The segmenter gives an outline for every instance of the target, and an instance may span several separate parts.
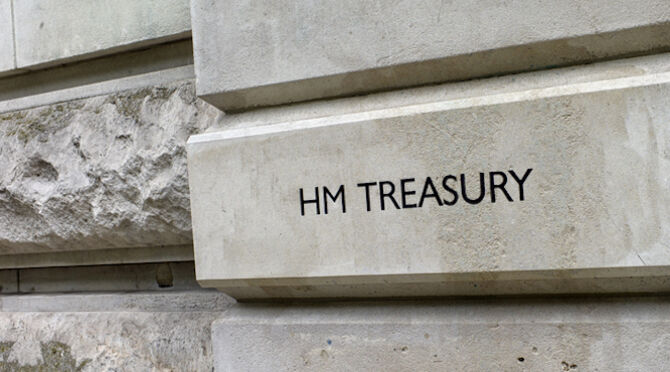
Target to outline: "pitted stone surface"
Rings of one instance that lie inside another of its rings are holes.
[[[221,316],[231,303],[224,295],[214,292],[197,291],[178,293],[52,295],[48,296],[0,296],[0,372],[11,371],[211,371],[213,362],[210,332],[211,323]]]
[[[667,371],[670,324],[666,316],[669,306],[667,298],[581,299],[516,299],[511,300],[445,301],[436,303],[329,304],[301,306],[245,306],[232,309],[212,326],[215,371],[523,371]]]
[[[0,114],[0,159],[4,168],[0,175],[0,246],[0,254],[165,245],[191,244],[191,229],[187,177],[184,145],[189,135],[199,132],[220,119],[223,114],[196,99],[192,81],[183,81],[162,86],[133,90],[26,110]]]
[[[212,371],[212,357],[209,325],[221,314],[217,312],[201,312],[189,313],[181,312],[119,313],[107,312],[87,313],[62,312],[58,313],[3,313],[0,317],[0,348],[10,349],[0,356],[0,370],[15,366],[31,371],[30,367],[45,366],[44,370],[64,370],[53,367],[55,363],[83,366],[82,371],[108,371],[113,370],[136,371]],[[48,360],[54,350],[44,353],[43,349],[50,346],[63,355],[60,359]]]

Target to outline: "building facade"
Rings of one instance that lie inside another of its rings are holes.
[[[188,371],[495,370],[616,371],[668,369],[670,339],[670,181],[670,2],[657,0],[625,1],[422,1],[0,0],[0,371]]]

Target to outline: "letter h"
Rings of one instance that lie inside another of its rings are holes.
[[[315,198],[313,199],[305,200],[303,190],[304,189],[300,188],[300,197],[301,211],[301,215],[304,216],[305,214],[305,205],[311,203],[315,203],[316,205],[316,214],[319,215],[320,213],[319,195],[319,191],[318,187],[314,187],[315,193]]]

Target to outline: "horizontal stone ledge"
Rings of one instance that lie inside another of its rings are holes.
[[[200,280],[199,284],[204,287],[219,288],[229,295],[241,302],[275,299],[300,299],[313,300],[333,298],[348,299],[410,297],[444,297],[534,295],[581,294],[603,294],[670,293],[670,266],[647,267],[649,266],[613,268],[533,271],[515,271],[424,274],[351,276],[329,277],[244,279],[220,280]]]
[[[11,270],[0,270],[0,286],[6,286],[1,280],[8,280],[6,289],[0,290],[4,293],[24,294],[31,293],[61,293],[139,291],[170,291],[199,290],[200,288],[196,282],[193,262],[164,262],[155,263],[112,265],[100,265],[69,267],[54,267]]]
[[[591,370],[667,370],[666,351],[669,345],[666,336],[670,329],[666,314],[670,309],[670,302],[665,297],[578,299],[561,297],[552,299],[511,299],[452,300],[443,302],[351,303],[291,306],[250,305],[234,306],[211,326],[216,370],[234,371],[263,370],[281,371],[288,370],[325,371],[370,370],[416,371],[421,370],[544,370],[568,371]]]
[[[0,79],[0,113],[9,112],[107,94],[117,93],[127,90],[171,83],[177,81],[194,79],[192,48],[190,40],[163,44],[138,51],[133,51],[64,65]]]
[[[16,50],[16,67],[20,69],[38,69],[61,64],[150,46],[171,41],[190,38],[191,32],[189,2],[185,0],[124,0],[112,2],[92,2],[84,0],[21,0],[13,1],[14,31]]]
[[[552,1],[540,4],[533,1],[520,1],[503,6],[494,2],[398,2],[391,5],[378,1],[361,2],[353,0],[341,2],[292,3],[288,6],[272,1],[191,2],[198,96],[220,108],[231,111],[332,97],[353,95],[418,85],[460,80],[590,62],[624,56],[656,53],[670,49],[670,6],[666,1],[650,0],[634,3],[616,0],[577,5],[560,1]]]
[[[667,246],[670,222],[670,205],[667,113],[663,108],[670,90],[670,73],[658,73],[457,99],[253,127],[224,130],[191,137],[187,146],[197,277],[202,284],[219,288],[237,298],[398,296],[468,294],[467,285],[444,286],[445,275],[467,273],[491,279],[503,272],[556,272],[556,279],[539,278],[527,286],[515,280],[500,286],[502,293],[561,292],[561,274],[570,278],[570,270],[611,269],[615,276],[595,281],[581,276],[567,287],[576,292],[619,291],[609,280],[625,277],[642,266],[669,266],[670,262]],[[620,291],[644,291],[645,275],[656,276],[640,269],[643,275],[621,286]],[[664,274],[650,281],[654,291],[667,291]],[[489,284],[487,295],[499,284]]]
[[[223,311],[236,302],[221,292],[199,289],[172,291],[153,290],[149,291],[125,291],[120,289],[114,292],[64,293],[56,293],[21,295],[4,295],[0,304],[0,313],[39,313],[43,312],[54,313],[105,312],[109,313],[118,312],[131,313],[136,312],[179,312],[186,311],[190,312]]]
[[[175,245],[173,246],[145,247],[88,250],[55,252],[49,252],[26,254],[12,254],[0,255],[0,269],[32,268],[41,267],[58,267],[92,265],[127,264],[157,262],[172,262],[193,261],[193,245]]]

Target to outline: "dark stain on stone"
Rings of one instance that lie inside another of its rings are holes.
[[[72,356],[70,345],[55,341],[46,342],[40,343],[42,361],[35,365],[22,365],[15,361],[9,361],[9,355],[14,342],[0,342],[0,372],[12,372],[16,371],[27,372],[38,372],[53,371],[74,372],[81,371],[87,364],[91,362],[91,359],[84,359],[81,363],[77,364],[76,358]]]
[[[0,342],[0,371],[4,371],[2,369],[2,364],[6,362],[8,360],[11,349],[14,343],[15,342]]]
[[[81,149],[81,140],[80,136],[74,136],[72,140],[72,144],[74,147],[76,152],[81,159],[85,161],[87,160],[87,158]]]
[[[156,275],[156,282],[160,288],[168,288],[173,287],[173,282],[174,280],[172,271],[170,265],[167,263],[162,263],[157,266]]]
[[[141,113],[144,105],[150,101],[157,101],[160,103],[168,99],[175,92],[176,88],[158,87],[153,88],[147,88],[121,93],[116,95],[108,101],[114,105],[119,113],[124,116],[130,118],[141,125],[147,124],[143,122]]]
[[[563,371],[567,371],[574,370],[577,368],[577,365],[573,363],[569,363],[565,361],[562,361],[561,363],[562,369]]]

